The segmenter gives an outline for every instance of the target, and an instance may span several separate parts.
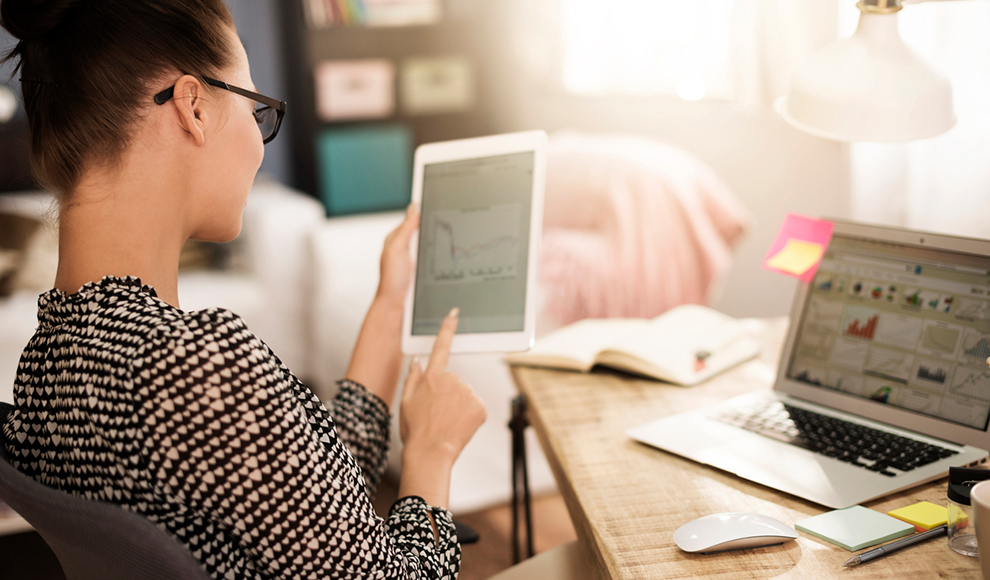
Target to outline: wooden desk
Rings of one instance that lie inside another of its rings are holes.
[[[740,511],[769,515],[789,524],[828,511],[815,504],[632,441],[624,433],[627,428],[664,416],[716,403],[736,395],[771,388],[786,326],[785,320],[774,320],[767,326],[764,355],[697,387],[683,388],[607,372],[585,374],[519,367],[512,370],[518,389],[528,397],[530,418],[551,466],[583,546],[602,578],[630,580],[712,577],[737,578],[980,578],[978,560],[951,552],[944,536],[860,567],[845,570],[842,565],[853,553],[800,532],[799,540],[783,545],[710,555],[695,555],[681,552],[672,541],[673,532],[685,522],[712,513]],[[868,504],[880,513],[925,500],[942,505],[947,501],[945,478]]]

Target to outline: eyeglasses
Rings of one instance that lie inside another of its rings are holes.
[[[275,138],[278,132],[287,107],[286,102],[269,97],[207,77],[199,77],[209,85],[229,91],[256,101],[258,106],[253,113],[263,137],[263,143],[267,144]],[[162,105],[174,97],[174,86],[160,92],[154,96],[155,104]]]

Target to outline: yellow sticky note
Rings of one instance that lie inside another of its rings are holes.
[[[923,501],[912,505],[890,511],[887,515],[911,524],[922,530],[927,530],[947,523],[948,519],[948,510],[945,506],[941,506],[927,501]]]
[[[824,252],[823,246],[817,243],[794,239],[789,239],[781,250],[766,262],[767,266],[798,276],[804,273],[819,262]]]

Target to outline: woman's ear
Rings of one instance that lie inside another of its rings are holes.
[[[206,134],[206,101],[202,98],[205,91],[200,81],[191,75],[184,75],[175,83],[172,101],[176,109],[180,127],[189,134],[197,146],[205,144]]]

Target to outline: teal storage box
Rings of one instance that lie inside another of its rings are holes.
[[[399,125],[368,126],[328,129],[317,135],[317,155],[320,195],[329,215],[341,215],[390,210],[406,208],[411,198],[413,139],[412,132],[408,127]]]

